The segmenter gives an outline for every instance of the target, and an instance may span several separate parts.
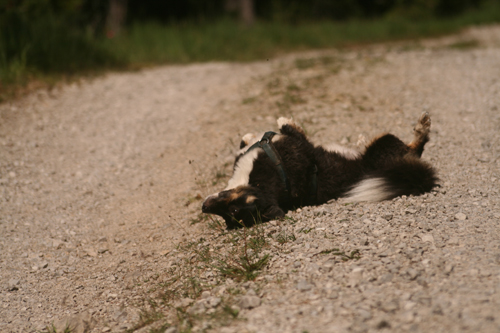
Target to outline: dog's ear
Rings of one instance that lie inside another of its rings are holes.
[[[285,214],[282,209],[278,206],[277,205],[273,205],[269,207],[262,213],[263,217],[265,217],[266,220],[272,220],[282,218],[286,215]]]

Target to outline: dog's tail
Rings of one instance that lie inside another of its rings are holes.
[[[427,163],[415,157],[406,156],[406,157],[389,161],[386,166],[378,170],[369,172],[364,178],[353,186],[344,196],[349,201],[355,202],[364,201],[380,201],[390,199],[403,195],[419,195],[430,191],[437,186],[438,178],[434,169]]]

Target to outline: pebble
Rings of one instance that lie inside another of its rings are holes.
[[[297,283],[296,288],[300,291],[307,291],[312,289],[313,287],[313,285],[306,280],[302,279]]]
[[[98,253],[94,248],[88,248],[86,249],[85,250],[86,254],[92,257],[97,257]]]
[[[371,319],[372,317],[372,315],[370,311],[363,309],[359,309],[358,311],[358,315],[362,318],[361,319],[365,321]]]
[[[463,213],[460,212],[460,213],[455,214],[455,219],[460,220],[462,221],[467,219],[467,216]]]
[[[20,281],[19,279],[10,279],[8,282],[8,290],[11,291],[15,291],[19,289]]]
[[[385,312],[394,312],[399,309],[399,305],[397,301],[398,300],[392,300],[388,302],[383,302],[381,305],[381,309]]]
[[[362,282],[364,269],[363,267],[355,267],[350,274],[349,282],[349,286],[354,287],[355,287],[360,284],[361,280]]]
[[[170,327],[166,329],[165,330],[163,333],[177,333],[179,332],[177,328],[175,327]]]
[[[409,267],[406,271],[410,279],[412,280],[416,279],[419,275],[420,272],[413,268]]]
[[[203,299],[202,301],[198,301],[186,311],[192,315],[199,315],[205,312],[206,310],[205,302]]]
[[[219,297],[208,297],[207,299],[207,303],[209,307],[214,308],[218,306],[221,302],[221,298]]]
[[[415,320],[415,316],[413,311],[406,311],[402,313],[400,317],[401,317],[401,320],[405,323],[411,323]]]
[[[432,234],[426,234],[421,237],[421,238],[423,242],[428,242],[432,243],[434,242],[434,238]]]
[[[177,308],[184,308],[190,305],[194,302],[194,300],[190,298],[184,298],[176,302],[174,306]]]
[[[251,309],[260,306],[261,302],[261,299],[257,296],[250,296],[246,295],[241,297],[239,304],[242,309]]]

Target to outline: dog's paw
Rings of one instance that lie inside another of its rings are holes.
[[[241,149],[247,146],[251,143],[255,141],[256,141],[256,136],[252,133],[246,133],[242,138],[240,144],[240,149]]]
[[[417,124],[414,129],[415,135],[418,136],[425,136],[429,133],[431,125],[431,121],[430,116],[428,112],[423,112],[419,119],[418,120]]]
[[[284,125],[288,125],[295,126],[295,123],[291,118],[281,117],[277,119],[278,128],[281,129]]]
[[[256,135],[252,133],[248,133],[246,134],[242,137],[242,141],[246,144],[248,145],[251,141],[256,139]]]

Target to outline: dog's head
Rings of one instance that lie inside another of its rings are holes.
[[[251,226],[259,222],[263,222],[282,217],[285,215],[283,211],[279,206],[275,204],[258,188],[254,186],[244,185],[233,189],[225,190],[207,197],[202,206],[202,211],[205,213],[220,215],[225,221],[228,229],[232,229],[244,226]]]

